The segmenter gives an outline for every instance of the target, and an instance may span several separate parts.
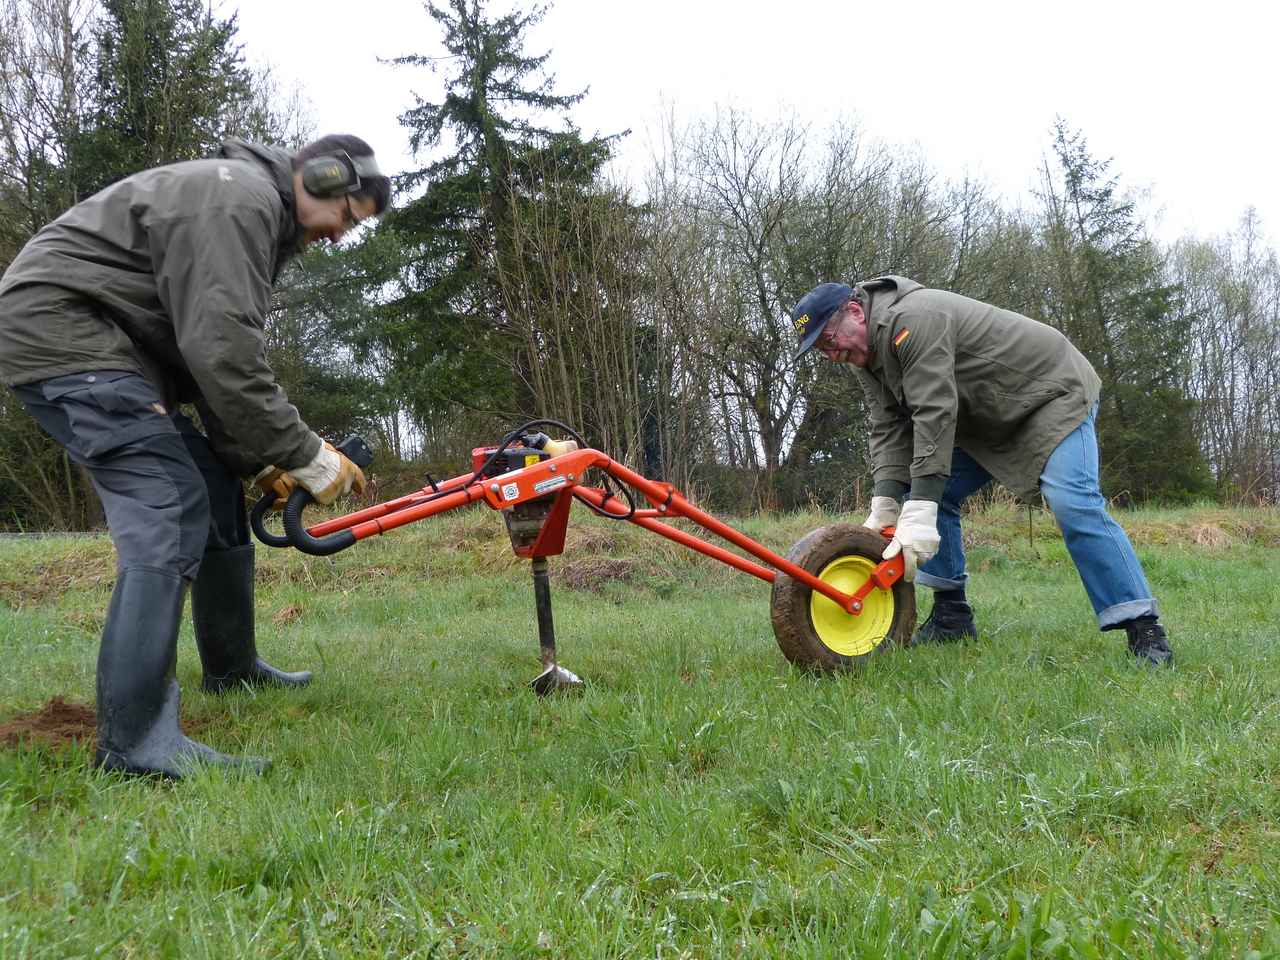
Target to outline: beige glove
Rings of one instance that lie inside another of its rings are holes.
[[[900,507],[899,501],[889,497],[873,496],[871,506],[871,512],[862,525],[879,533],[883,533],[885,529],[897,525]]]
[[[322,505],[330,504],[339,497],[350,492],[363,493],[366,483],[363,473],[354,463],[334,448],[332,444],[326,443],[311,462],[305,466],[289,470],[293,477]]]
[[[883,559],[889,559],[902,552],[905,566],[904,579],[909,582],[914,580],[918,566],[925,563],[937,553],[940,543],[940,538],[937,528],[937,503],[925,500],[908,500],[903,505],[895,533],[890,543],[884,550]]]
[[[274,511],[282,511],[289,494],[297,484],[296,479],[285,471],[272,465],[268,466],[254,478],[254,482],[263,493],[274,493],[277,497],[270,508]]]

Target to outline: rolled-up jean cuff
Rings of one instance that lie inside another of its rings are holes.
[[[1135,618],[1147,616],[1158,617],[1157,603],[1154,598],[1129,601],[1114,605],[1101,611],[1097,616],[1099,629],[1103,631],[1118,629],[1126,622]],[[916,582],[921,582],[918,575]]]
[[[955,579],[947,579],[931,575],[918,570],[914,581],[917,585],[940,590],[947,590],[964,588],[968,578],[967,572],[961,574]]]

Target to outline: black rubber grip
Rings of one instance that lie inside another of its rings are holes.
[[[250,514],[250,521],[252,530],[259,540],[269,546],[277,548],[291,547],[292,543],[287,536],[278,535],[273,533],[266,528],[265,521],[266,514],[277,499],[277,495],[273,492],[266,492],[255,504]]]
[[[351,529],[343,530],[326,537],[318,538],[310,536],[302,522],[302,512],[306,505],[315,502],[311,494],[299,484],[291,491],[283,512],[283,522],[285,533],[289,543],[300,551],[315,556],[328,556],[354,545],[358,541]]]

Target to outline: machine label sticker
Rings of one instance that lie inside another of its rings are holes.
[[[509,501],[518,499],[519,495],[519,488],[517,483],[508,483],[502,486],[503,499]]]
[[[567,478],[562,475],[543,480],[535,483],[534,488],[536,494],[542,494],[562,488],[567,485]]]

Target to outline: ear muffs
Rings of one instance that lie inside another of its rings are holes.
[[[303,185],[309,194],[321,198],[341,197],[361,190],[365,178],[382,175],[373,155],[354,157],[342,151],[337,153],[319,156],[306,160],[301,169]]]

